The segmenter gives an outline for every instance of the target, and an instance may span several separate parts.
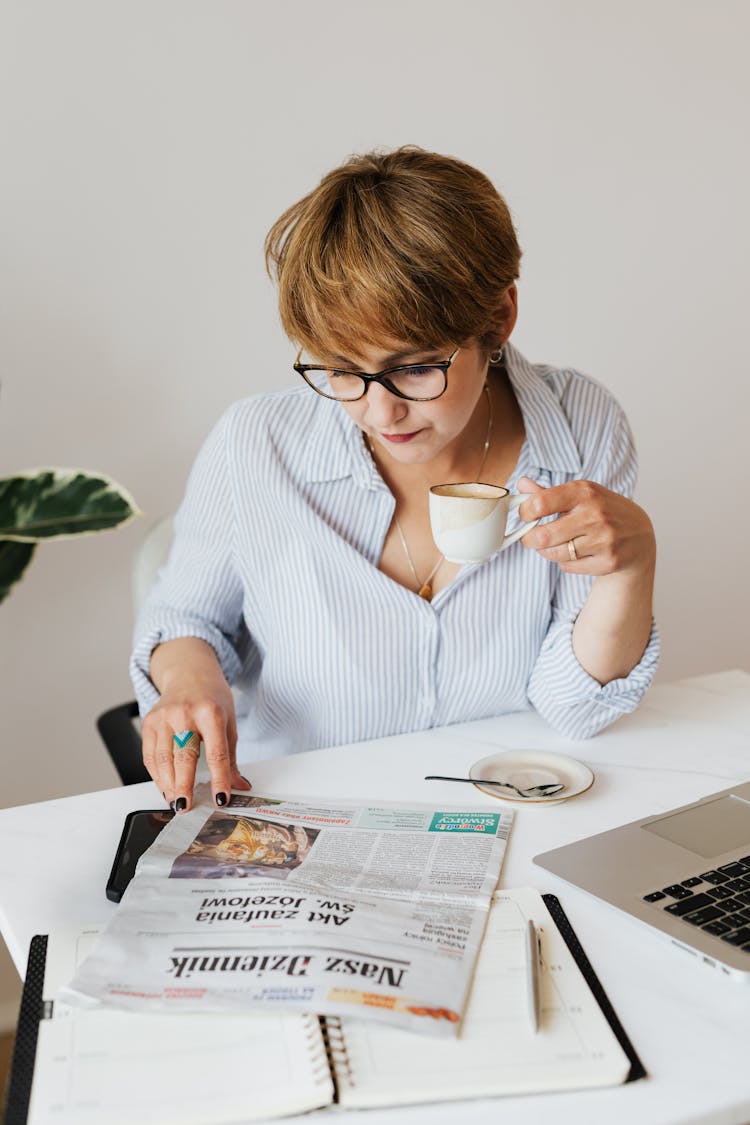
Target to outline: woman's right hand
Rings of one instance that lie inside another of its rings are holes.
[[[166,801],[179,812],[188,811],[192,803],[197,757],[191,750],[177,746],[173,740],[175,734],[191,730],[202,740],[215,803],[220,807],[228,804],[231,789],[248,790],[252,785],[238,772],[236,760],[237,730],[234,699],[212,647],[200,639],[188,637],[166,642],[154,649],[151,658],[151,678],[161,695],[160,700],[142,721],[142,743],[144,764]]]

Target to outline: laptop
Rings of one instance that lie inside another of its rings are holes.
[[[726,789],[689,804],[603,832],[534,857],[535,864],[605,901],[650,926],[675,945],[718,971],[750,984],[750,781]]]

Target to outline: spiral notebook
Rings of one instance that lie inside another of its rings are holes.
[[[206,1125],[280,1117],[334,1105],[358,1108],[587,1088],[618,1084],[646,1074],[555,897],[527,888],[495,892],[467,1009],[457,1040],[440,1040],[360,1020],[262,1012],[233,1015],[156,1015],[98,1009],[74,1009],[54,999],[57,988],[68,980],[99,931],[57,932],[32,941],[4,1118],[5,1125],[132,1125]],[[535,1035],[528,1020],[525,978],[519,952],[528,917],[540,931],[542,959],[542,1011],[539,1031]]]

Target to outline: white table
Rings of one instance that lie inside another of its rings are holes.
[[[456,785],[422,781],[426,773],[458,774],[499,747],[555,749],[588,762],[597,776],[592,790],[566,803],[518,808],[501,878],[503,887],[531,885],[558,895],[650,1077],[610,1090],[368,1111],[366,1125],[441,1125],[470,1115],[472,1122],[535,1125],[542,1121],[563,1125],[698,1125],[746,1125],[750,1118],[750,991],[678,950],[648,928],[533,865],[532,856],[615,825],[697,799],[750,776],[750,674],[733,671],[655,687],[639,710],[593,740],[576,743],[558,736],[534,714],[519,714],[257,763],[245,769],[259,795],[266,789],[294,794],[457,803]],[[161,798],[150,783],[0,811],[0,928],[19,972],[23,975],[30,938],[61,924],[106,920],[115,907],[105,899],[104,888],[125,814],[132,809],[161,806]],[[464,795],[467,807],[494,808],[495,799],[470,788]],[[338,1112],[333,1122],[364,1122],[364,1116]]]

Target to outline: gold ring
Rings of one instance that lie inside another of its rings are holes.
[[[173,742],[172,747],[173,753],[179,749],[194,754],[197,759],[200,754],[200,736],[195,732],[188,730],[180,732],[173,733]]]
[[[576,551],[574,539],[570,539],[567,544],[569,555],[571,561],[578,561],[578,556]]]

